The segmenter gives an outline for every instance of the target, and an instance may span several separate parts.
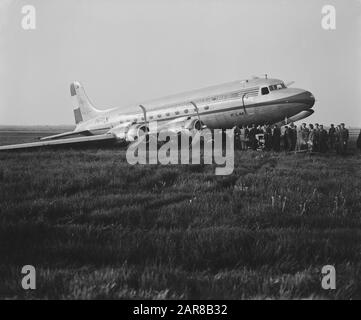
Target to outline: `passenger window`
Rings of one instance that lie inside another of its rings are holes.
[[[207,110],[209,109],[209,106],[205,106],[204,109]]]
[[[179,111],[176,111],[175,114],[178,115],[179,115]]]
[[[184,113],[188,113],[188,109],[186,109],[185,108]]]
[[[269,89],[267,87],[263,87],[261,90],[262,95],[266,95],[269,94]]]

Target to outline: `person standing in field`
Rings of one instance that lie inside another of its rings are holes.
[[[314,129],[313,147],[313,149],[314,152],[319,152],[320,150],[320,128],[318,123],[316,123]]]
[[[285,126],[284,131],[284,150],[286,151],[290,151],[292,143],[291,138],[291,131],[289,127],[290,126]]]
[[[357,147],[361,152],[361,129],[357,140]]]
[[[241,130],[237,125],[233,127],[234,135],[234,144],[236,149],[242,149],[241,146]]]
[[[328,147],[327,145],[328,135],[327,131],[324,129],[323,125],[320,125],[319,134],[319,150],[321,153],[325,153],[327,151]]]
[[[302,138],[302,125],[298,128],[297,126],[296,135],[297,140],[296,145],[296,151],[298,151],[302,150],[302,143],[303,145]]]
[[[291,143],[290,147],[290,151],[295,151],[297,142],[297,127],[293,124],[295,123],[291,123],[290,128],[290,132],[289,130],[290,136],[290,143]]]
[[[265,149],[266,151],[270,151],[272,148],[272,130],[270,125],[266,125],[264,130],[265,134],[264,136],[265,138]]]
[[[309,128],[308,145],[308,149],[311,153],[312,152],[314,151],[314,147],[315,131],[314,126],[311,124],[309,124]]]
[[[272,141],[273,149],[275,152],[279,152],[280,150],[281,132],[280,128],[276,125],[274,125],[272,137]]]
[[[339,135],[340,135],[340,145],[341,151],[340,149],[341,154],[346,154],[348,145],[349,133],[348,129],[345,128],[345,124],[343,123],[341,123],[341,127]]]
[[[330,150],[335,150],[336,134],[336,130],[333,123],[332,125],[331,123],[331,126],[328,133],[329,139],[329,146]]]
[[[241,125],[240,132],[240,136],[241,150],[246,150],[247,148],[246,142],[247,138],[247,131],[246,127],[242,126]]]
[[[302,126],[298,127],[296,126],[297,130],[296,128],[296,136],[297,140],[296,145],[296,151],[300,151],[301,150],[302,142]]]
[[[304,131],[308,128],[304,127],[307,125],[304,123],[297,129],[297,139],[296,150],[299,151],[303,150],[305,149],[305,145],[308,137],[308,133],[307,136],[307,137],[303,134],[307,131]]]
[[[245,131],[244,135],[245,139],[244,138],[245,144],[245,149],[246,151],[249,147],[249,134],[250,130],[249,126],[245,126]]]
[[[306,123],[303,123],[301,129],[301,150],[307,150],[308,148],[309,130],[306,126]]]
[[[256,140],[257,129],[254,123],[252,126],[252,127],[249,132],[249,143],[252,150],[256,150],[257,148],[257,138]]]
[[[338,155],[341,151],[341,140],[340,136],[341,126],[339,125],[338,124],[335,130],[335,146],[336,152]]]

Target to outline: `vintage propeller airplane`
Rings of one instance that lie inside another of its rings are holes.
[[[311,92],[302,89],[290,88],[281,80],[268,78],[266,74],[264,78],[254,77],[250,79],[237,81],[174,95],[133,106],[134,112],[124,113],[121,108],[115,108],[104,110],[95,108],[87,96],[83,87],[79,82],[73,82],[70,87],[73,103],[76,128],[72,131],[42,138],[38,142],[0,146],[0,150],[20,149],[54,145],[77,144],[93,141],[124,141],[131,142],[136,140],[140,134],[148,131],[150,121],[157,121],[157,130],[167,130],[179,133],[193,132],[207,127],[211,129],[226,129],[238,126],[281,123],[297,121],[312,115],[315,99]]]

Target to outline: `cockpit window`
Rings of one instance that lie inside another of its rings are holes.
[[[270,91],[278,90],[286,88],[285,84],[283,82],[281,83],[269,86]]]
[[[261,91],[262,95],[266,95],[269,94],[269,90],[268,87],[262,87]]]

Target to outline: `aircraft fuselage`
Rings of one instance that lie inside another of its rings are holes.
[[[147,121],[169,122],[182,117],[198,117],[197,112],[191,102],[196,104],[201,121],[209,128],[231,128],[236,125],[241,126],[256,124],[272,124],[300,115],[300,118],[304,118],[312,114],[315,100],[311,92],[301,89],[287,88],[282,80],[274,79],[256,79],[237,81],[221,85],[183,93],[147,102],[142,103],[146,111]],[[136,112],[125,113],[119,108],[113,109],[78,125],[77,130],[82,130],[86,129],[94,133],[105,131],[127,122],[136,123],[144,123],[144,114],[138,105],[131,106]]]

